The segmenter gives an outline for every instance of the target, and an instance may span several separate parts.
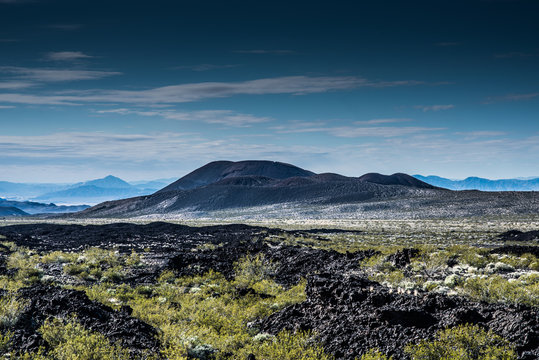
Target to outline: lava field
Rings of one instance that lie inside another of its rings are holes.
[[[271,265],[271,278],[281,289],[289,289],[306,279],[305,300],[282,307],[244,324],[251,334],[277,335],[283,330],[311,332],[327,354],[337,359],[358,359],[370,349],[377,349],[394,359],[406,359],[405,345],[433,338],[439,330],[465,324],[474,324],[501,336],[513,345],[519,359],[539,359],[539,313],[536,306],[522,304],[479,301],[461,296],[411,289],[391,288],[369,278],[361,264],[371,258],[382,255],[379,249],[366,249],[349,252],[323,249],[305,244],[286,242],[287,238],[308,238],[323,244],[331,241],[331,236],[362,235],[337,229],[288,230],[242,225],[226,225],[195,227],[158,222],[145,225],[128,224],[86,225],[29,224],[0,227],[3,244],[0,248],[0,276],[16,276],[16,269],[12,266],[14,249],[9,243],[26,248],[33,254],[59,252],[75,254],[91,247],[113,249],[119,254],[142,253],[144,261],[117,280],[115,286],[143,287],[155,284],[163,272],[173,273],[178,278],[204,275],[210,271],[222,274],[227,281],[232,281],[237,274],[237,264],[242,258],[261,256]],[[38,280],[16,290],[16,297],[26,302],[13,323],[0,325],[0,330],[11,332],[11,348],[21,352],[31,352],[49,348],[38,330],[48,318],[66,319],[73,315],[86,328],[129,350],[132,357],[153,354],[159,358],[167,358],[159,352],[163,347],[160,330],[140,319],[127,301],[115,307],[90,298],[79,286],[90,288],[104,282],[90,277],[83,281],[66,275],[65,264],[40,263]],[[421,252],[414,248],[402,248],[383,259],[394,268],[405,271]],[[495,256],[526,253],[538,256],[537,247],[526,243],[505,245],[489,250]],[[231,353],[217,351],[187,351],[187,358],[238,358]],[[272,293],[262,293],[253,288],[239,289],[234,297],[251,296],[271,299]],[[516,232],[499,235],[511,242],[517,236],[533,241],[533,236]],[[6,298],[9,290],[3,289],[1,295]],[[207,296],[220,297],[217,292]],[[147,294],[149,300],[157,295]],[[246,358],[256,358],[253,353]]]

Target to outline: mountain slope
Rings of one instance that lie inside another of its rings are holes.
[[[227,161],[217,161],[206,164],[159,191],[164,192],[180,190],[188,190],[204,186],[228,178],[246,176],[259,176],[277,179],[283,179],[293,177],[306,177],[314,175],[314,173],[289,164],[279,162],[267,161],[241,161],[237,162]]]
[[[539,178],[527,179],[528,180],[516,179],[507,179],[493,180],[476,177],[469,177],[463,180],[453,180],[437,176],[429,175],[431,176],[414,175],[415,178],[437,187],[442,187],[453,190],[470,190],[493,191],[539,191]]]
[[[397,173],[390,175],[384,175],[376,173],[369,173],[364,175],[359,178],[360,180],[379,184],[386,185],[399,185],[410,186],[420,188],[425,188],[432,189],[436,187],[425,182],[406,174],[402,173]]]
[[[15,207],[9,206],[0,206],[0,216],[24,216],[29,214]]]
[[[152,195],[102,203],[82,212],[80,216],[138,216],[143,215],[180,213],[188,211],[216,211],[235,208],[244,208],[271,205],[299,203],[325,206],[399,197],[409,197],[435,188],[405,174],[396,174],[389,176],[377,174],[369,174],[362,179],[327,173],[317,174],[288,164],[266,161],[243,161],[239,162],[219,161],[207,164]]]

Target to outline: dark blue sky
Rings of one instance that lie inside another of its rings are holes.
[[[496,178],[539,176],[539,2],[535,1],[304,1],[287,2],[207,1],[94,1],[0,0],[0,121],[1,181],[77,181],[112,174],[131,180],[181,176],[206,162],[219,159],[266,159],[290,162],[317,172],[336,172],[356,176],[372,171],[435,174],[458,179],[472,175]]]

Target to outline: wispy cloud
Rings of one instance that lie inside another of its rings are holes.
[[[464,136],[469,138],[488,137],[494,137],[507,135],[507,133],[502,131],[483,130],[479,131],[473,131],[461,132],[457,132],[454,134]]]
[[[59,52],[50,52],[45,55],[45,59],[47,60],[56,61],[75,61],[77,60],[93,58],[93,56],[90,56],[79,51],[63,51]]]
[[[26,81],[2,81],[4,82],[0,82],[0,89],[4,90],[8,89],[12,90],[13,89],[21,89],[30,87],[35,85],[34,83]]]
[[[20,104],[41,105],[69,105],[67,106],[79,105],[75,102],[76,98],[67,98],[63,96],[44,96],[27,94],[11,93],[0,93],[0,101],[3,102]]]
[[[32,158],[55,158],[59,159],[74,158],[100,158],[111,159],[126,158],[120,153],[128,151],[138,155],[128,157],[151,159],[151,157],[158,158],[160,153],[170,153],[176,150],[178,146],[200,139],[192,134],[170,133],[142,134],[116,134],[100,132],[87,133],[77,132],[70,133],[55,133],[46,135],[30,136],[6,136],[0,135],[0,151],[6,156],[12,156]]]
[[[419,109],[423,111],[423,112],[434,111],[446,110],[450,109],[455,108],[455,105],[451,104],[447,104],[445,105],[420,105],[414,106],[415,109]]]
[[[223,65],[211,64],[198,64],[196,65],[186,65],[174,67],[174,69],[185,69],[199,72],[213,70],[220,69],[224,69],[237,67],[240,65],[236,64],[227,64]]]
[[[407,172],[412,174],[426,172],[447,176],[449,164],[459,170],[451,175],[455,177],[477,174],[494,177],[502,175],[504,166],[514,166],[515,162],[522,164],[535,164],[535,155],[539,149],[539,137],[535,135],[516,140],[511,138],[485,139],[471,139],[464,137],[434,136],[429,132],[420,132],[409,137],[386,137],[378,141],[366,140],[352,144],[332,145],[322,143],[307,145],[276,144],[272,142],[275,137],[269,137],[267,143],[259,139],[254,143],[241,142],[232,138],[207,139],[195,133],[119,134],[99,132],[85,133],[56,133],[45,135],[9,136],[0,134],[0,154],[2,152],[4,173],[14,180],[33,179],[38,173],[41,178],[56,181],[60,176],[67,178],[78,176],[95,177],[96,173],[132,174],[138,177],[147,177],[148,173],[180,177],[197,167],[215,159],[215,150],[219,147],[219,158],[232,160],[253,159],[267,159],[289,162],[319,172],[336,172],[354,176],[373,171],[385,173]],[[537,172],[537,166],[531,167],[529,173]]]
[[[169,104],[191,102],[214,98],[222,98],[240,95],[264,95],[279,94],[302,95],[342,90],[348,90],[363,87],[379,88],[401,86],[411,86],[424,83],[417,81],[370,81],[363,78],[351,76],[321,77],[292,76],[288,77],[267,78],[240,82],[208,82],[174,85],[144,90],[104,90],[100,89],[79,91],[80,90],[65,91],[51,95],[34,95],[30,98],[24,94],[0,94],[0,101],[24,103],[30,99],[33,103],[68,104],[75,104],[89,102],[147,104]],[[53,81],[60,81],[60,79],[90,79],[119,74],[114,72],[109,72],[74,70],[45,70],[9,67],[3,67],[4,71],[8,70],[19,73],[28,78]]]
[[[397,123],[413,121],[413,119],[407,118],[382,118],[378,119],[373,119],[369,120],[355,121],[354,124],[363,125],[383,124],[388,123]]]
[[[260,123],[271,121],[272,119],[268,117],[262,117],[249,114],[238,113],[230,110],[210,110],[182,112],[171,110],[145,111],[132,110],[123,108],[118,109],[102,110],[96,112],[102,114],[115,114],[126,115],[149,116],[155,116],[170,120],[191,121],[198,121],[213,124],[220,124],[235,127],[245,127]]]
[[[534,92],[536,93],[513,94],[508,94],[503,96],[499,96],[489,97],[482,103],[489,104],[502,101],[515,101],[530,100],[539,97],[539,92]]]
[[[26,79],[39,82],[61,82],[83,80],[93,80],[116,75],[121,75],[121,72],[102,71],[71,69],[36,68],[32,68],[8,66],[0,66],[0,73],[11,74],[21,79]]]
[[[238,50],[234,51],[235,53],[248,54],[276,54],[281,55],[297,53],[295,51],[291,50],[276,49],[272,50],[266,49],[253,49],[249,50]]]
[[[426,132],[444,130],[444,128],[415,127],[396,127],[392,126],[384,127],[352,127],[347,126],[343,127],[328,128],[328,132],[332,135],[345,138],[368,137],[397,137]]]
[[[316,132],[325,133],[337,137],[346,138],[369,137],[379,137],[386,138],[406,136],[414,134],[444,130],[446,128],[417,127],[409,126],[404,127],[390,126],[349,126],[327,127],[308,127],[286,128],[274,128],[279,133],[309,133]],[[366,124],[361,122],[356,122],[357,125]]]
[[[15,106],[10,106],[0,105],[0,109],[8,109],[15,108]]]

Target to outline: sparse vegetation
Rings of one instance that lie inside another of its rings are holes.
[[[453,359],[476,360],[517,360],[516,354],[508,342],[502,338],[490,331],[486,331],[478,326],[463,325],[455,328],[447,329],[438,333],[435,339],[431,341],[427,340],[423,340],[417,344],[407,346],[405,350],[410,356],[412,360],[449,360]]]
[[[323,348],[317,336],[322,333],[279,331],[267,333],[257,327],[256,321],[306,299],[306,279],[286,286],[276,281],[276,271],[283,262],[274,262],[262,253],[248,254],[229,264],[232,274],[223,274],[213,270],[186,276],[166,268],[160,274],[141,284],[129,281],[137,271],[145,271],[153,250],[147,246],[130,249],[88,247],[82,250],[38,252],[30,248],[17,246],[12,242],[1,242],[0,255],[6,269],[0,276],[0,353],[10,353],[11,359],[73,359],[77,360],[142,358],[147,359],[232,359],[245,360],[251,353],[258,360],[287,359],[291,360],[334,359]],[[371,279],[400,291],[427,291],[493,302],[539,306],[539,259],[529,252],[521,255],[492,253],[493,246],[500,245],[493,240],[492,232],[482,223],[477,231],[467,223],[460,229],[454,224],[447,228],[437,223],[431,228],[423,229],[416,223],[379,223],[377,229],[354,234],[329,233],[312,236],[306,233],[259,237],[274,247],[284,244],[336,251],[343,254],[372,249],[378,254],[361,261],[350,273],[366,275]],[[20,288],[40,284],[84,291],[88,297],[117,311],[125,311],[157,329],[160,349],[152,354],[135,354],[108,339],[101,333],[89,331],[75,318],[50,318],[38,328],[47,346],[34,352],[18,352],[11,345],[12,329],[30,302],[20,297]],[[412,359],[516,359],[515,351],[506,341],[491,332],[472,326],[444,330],[435,339],[407,345],[406,351]],[[219,241],[211,242],[195,243],[189,253],[197,256],[218,250],[227,245]],[[404,265],[396,264],[391,256],[408,247],[420,250]],[[377,349],[371,349],[356,360],[388,360],[393,359]]]
[[[27,305],[25,301],[17,299],[15,294],[11,293],[8,294],[0,298],[0,329],[8,329],[15,324],[18,320],[20,315],[24,309],[26,305]]]
[[[39,330],[45,341],[47,342],[51,349],[47,354],[47,358],[58,360],[111,360],[130,359],[129,351],[116,344],[111,344],[102,334],[90,332],[77,322],[76,317],[65,320],[54,318],[45,321]]]

